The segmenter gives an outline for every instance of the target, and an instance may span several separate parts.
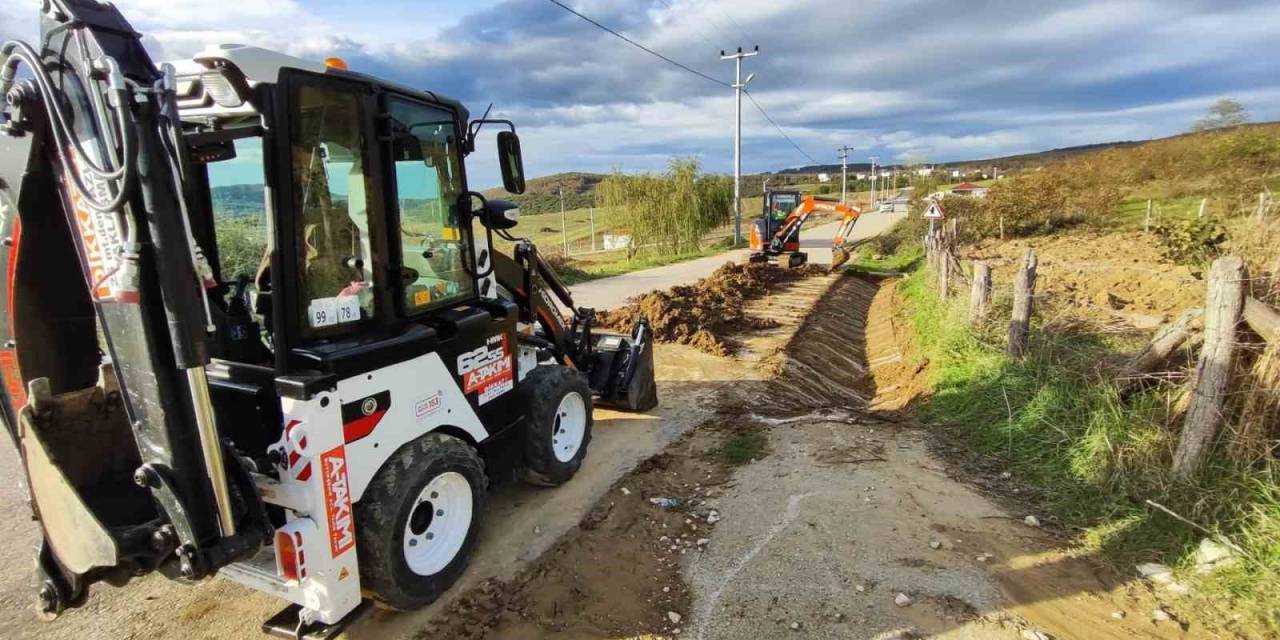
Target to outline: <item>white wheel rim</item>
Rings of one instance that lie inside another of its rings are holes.
[[[566,463],[571,461],[577,454],[582,445],[586,430],[587,416],[586,404],[582,396],[576,392],[571,392],[563,397],[556,412],[554,419],[552,438],[552,446],[555,457],[559,462]]]
[[[438,475],[429,482],[419,495],[405,523],[403,549],[407,566],[416,574],[430,576],[442,571],[457,555],[464,543],[471,528],[473,516],[473,499],[471,485],[461,473],[450,471]]]

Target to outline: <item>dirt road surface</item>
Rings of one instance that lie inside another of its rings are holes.
[[[1026,524],[1035,506],[978,490],[972,480],[1015,486],[1018,480],[954,454],[948,443],[900,412],[920,388],[917,379],[923,367],[896,326],[892,285],[847,278],[805,280],[757,305],[755,312],[784,320],[781,328],[743,339],[746,347],[734,356],[741,372],[770,371],[768,379],[752,375],[720,392],[717,413],[619,481],[570,534],[512,581],[488,584],[461,599],[443,619],[434,619],[421,637],[503,640],[530,638],[694,638],[712,640],[807,638],[902,640],[917,638],[1021,640],[1211,637],[1144,584],[1113,573],[1093,559],[1071,549],[1066,536],[1046,523]],[[725,464],[724,450],[751,433],[764,440],[741,466]],[[657,497],[679,501],[673,510],[653,505]],[[814,305],[813,294],[828,287],[825,298]]]
[[[509,578],[537,557],[580,520],[609,486],[641,461],[664,449],[674,438],[713,415],[715,401],[724,386],[766,372],[740,370],[739,364],[679,345],[658,345],[655,355],[661,406],[647,415],[634,415],[598,409],[589,460],[572,483],[555,490],[540,490],[509,482],[494,489],[487,519],[472,565],[450,597],[489,577]],[[4,637],[67,639],[143,637],[221,638],[258,636],[258,625],[283,607],[282,601],[220,579],[186,587],[155,576],[136,580],[124,589],[95,585],[88,604],[46,624],[36,620],[32,610],[31,566],[39,527],[31,521],[24,491],[16,482],[0,482],[0,536],[12,543],[0,548],[0,628]],[[450,602],[448,596],[435,606],[409,616],[374,611],[352,628],[352,638],[372,633],[380,637],[407,637]],[[603,309],[640,292],[631,274],[587,284],[601,284],[594,296]],[[723,255],[712,257],[706,268],[669,270],[650,280],[656,288],[692,282],[735,256]],[[18,469],[17,453],[9,446],[0,446],[0,466]],[[833,231],[816,227],[803,244],[822,246]],[[811,253],[813,261],[830,260],[830,251]],[[804,297],[809,305],[821,294],[820,287]],[[625,280],[629,284],[611,284],[610,280]]]
[[[804,279],[750,305],[750,312],[778,321],[773,328],[740,337],[743,347],[731,357],[716,357],[679,345],[659,345],[656,355],[662,407],[642,417],[599,410],[589,463],[571,483],[551,491],[509,483],[496,488],[473,563],[459,584],[433,606],[411,614],[371,611],[345,632],[349,638],[902,638],[1197,638],[1199,630],[1160,602],[1144,585],[1119,578],[1069,550],[1052,529],[1026,526],[1027,507],[996,500],[967,484],[967,470],[934,453],[933,436],[896,412],[916,391],[923,365],[914,358],[894,322],[892,287],[831,275]],[[50,623],[36,622],[27,603],[30,547],[17,542],[0,553],[0,629],[14,638],[254,638],[259,624],[281,607],[281,602],[220,579],[185,587],[159,578],[142,579],[124,590],[99,585],[89,605]],[[0,528],[13,541],[35,539],[18,491],[5,486]],[[760,453],[739,467],[724,464],[720,451],[743,432],[757,433],[765,441]],[[682,507],[668,511],[650,504],[649,497],[681,497]],[[2,463],[17,464],[7,447]],[[1171,619],[1152,621],[1157,608]]]
[[[586,282],[571,288],[577,304],[601,310],[609,308],[636,294],[693,282],[709,275],[727,260],[741,261],[749,252],[744,249],[705,258],[638,271],[615,277]],[[838,228],[838,223],[828,223],[801,229],[801,247],[809,256],[810,261],[820,264],[831,264],[831,240]],[[894,213],[869,213],[858,220],[851,237],[854,241],[875,236],[890,228],[905,216],[904,210]]]

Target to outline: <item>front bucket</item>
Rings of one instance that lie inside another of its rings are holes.
[[[647,411],[657,406],[658,402],[654,365],[653,346],[649,324],[643,316],[638,319],[629,337],[615,334],[598,334],[593,337],[592,367],[589,376],[592,389],[598,395],[597,404],[631,412]]]

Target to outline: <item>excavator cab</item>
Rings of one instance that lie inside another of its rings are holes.
[[[766,190],[763,197],[761,218],[752,219],[752,224],[749,243],[750,249],[755,252],[763,251],[770,241],[782,227],[788,217],[801,203],[801,193],[797,191],[781,190]],[[797,233],[785,250],[794,252],[799,250],[799,237]]]
[[[832,241],[832,262],[829,269],[835,270],[849,260],[856,243],[851,242],[851,234],[861,213],[860,205],[848,206],[834,200],[822,199],[812,195],[802,196],[796,192],[767,192],[765,196],[765,215],[754,222],[751,239],[751,251],[748,262],[774,262],[784,268],[796,267],[807,263],[808,255],[800,250],[799,234],[802,227],[812,213],[819,210],[835,212],[841,216],[839,227]],[[794,201],[794,206],[783,214],[781,220],[773,221],[783,211],[782,207],[791,205]],[[771,230],[770,235],[763,235]]]
[[[599,335],[530,243],[510,236],[519,207],[468,190],[465,161],[484,126],[501,127],[497,146],[504,187],[523,192],[523,162],[512,122],[472,117],[459,101],[349,71],[341,61],[314,62],[240,44],[210,47],[190,60],[157,66],[116,7],[93,0],[47,0],[40,47],[10,41],[0,54],[0,221],[0,419],[20,452],[33,510],[43,529],[37,557],[37,609],[48,617],[85,602],[94,583],[121,585],[150,571],[189,581],[220,575],[294,603],[273,629],[340,624],[368,598],[388,608],[412,609],[433,601],[459,577],[474,546],[489,482],[519,476],[541,485],[562,485],[584,464],[595,400],[640,412],[656,405],[652,345],[643,317],[628,336]],[[513,243],[515,261],[500,252],[495,234]]]

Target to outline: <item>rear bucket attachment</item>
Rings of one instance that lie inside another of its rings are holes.
[[[630,336],[611,334],[597,334],[592,336],[593,346],[589,371],[590,388],[598,395],[598,404],[632,412],[647,411],[658,404],[654,365],[652,334],[647,319],[642,316],[637,319]]]

